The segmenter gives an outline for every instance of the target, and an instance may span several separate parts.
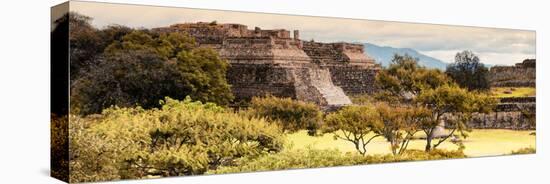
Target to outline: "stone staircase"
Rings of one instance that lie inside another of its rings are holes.
[[[294,71],[295,80],[296,96],[298,100],[313,102],[319,105],[324,109],[328,110],[351,104],[352,103],[348,96],[344,93],[343,89],[333,84],[329,70],[330,69],[324,69],[317,67],[305,67]]]
[[[348,96],[344,93],[343,89],[333,84],[331,79],[331,75],[328,69],[323,69],[315,68],[310,70],[311,85],[321,94],[325,101],[327,106],[340,106],[352,104],[352,103]]]

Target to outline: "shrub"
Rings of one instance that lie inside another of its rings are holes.
[[[536,153],[536,149],[531,147],[527,147],[529,148],[522,148],[511,152],[512,155],[519,154],[534,154]]]
[[[210,174],[232,173],[239,172],[248,172],[293,169],[307,168],[328,167],[334,166],[355,165],[367,163],[367,157],[353,153],[346,153],[344,154],[337,150],[320,150],[308,148],[304,150],[288,150],[275,154],[268,155],[254,159],[241,159],[236,162],[234,166],[229,166],[221,167],[216,170],[211,170],[207,172]]]
[[[465,158],[464,152],[460,151],[433,150],[429,152],[425,152],[420,150],[407,150],[401,155],[395,156],[391,154],[381,155],[369,155],[365,156],[355,153],[343,153],[337,150],[326,150],[307,148],[304,150],[286,150],[279,153],[266,155],[258,158],[246,158],[237,160],[234,165],[221,167],[216,170],[209,170],[207,174],[218,174],[227,173],[246,172],[267,171],[274,170],[295,169],[340,166],[397,162],[410,161],[431,160],[457,158]]]
[[[362,95],[358,95],[350,96],[350,98],[353,103],[353,104],[360,105],[371,105],[376,99],[373,98],[372,95],[368,94],[360,94]]]
[[[52,113],[51,116],[51,122],[50,126],[51,136],[50,142],[51,146],[50,151],[51,163],[51,175],[56,178],[67,181],[69,177],[69,157],[68,153],[69,149],[69,141],[67,138],[69,134],[67,116],[65,115],[60,116]]]
[[[399,162],[412,161],[435,160],[445,159],[462,158],[466,158],[466,155],[460,150],[449,151],[437,149],[433,149],[427,152],[422,150],[405,150],[401,155],[394,156],[390,154],[384,155],[368,155],[367,157],[368,163],[372,164],[379,163]]]
[[[69,136],[70,144],[69,154],[70,162],[70,175],[69,179],[70,183],[77,182],[86,182],[101,181],[121,179],[119,172],[120,154],[124,153],[122,149],[126,146],[118,142],[107,140],[104,134],[97,133],[91,130],[90,127],[96,121],[92,118],[83,118],[76,116],[70,116]]]
[[[150,176],[173,176],[202,174],[208,170],[229,164],[238,158],[255,157],[268,153],[277,152],[281,150],[283,143],[282,133],[278,127],[261,119],[244,117],[211,103],[192,102],[189,98],[183,101],[179,101],[167,98],[161,109],[145,110],[139,107],[133,108],[111,108],[104,111],[100,117],[94,120],[84,119],[80,121],[71,121],[77,124],[71,128],[82,127],[71,136],[72,178],[74,182],[82,182],[106,180],[140,178]]]
[[[252,100],[249,109],[249,113],[253,116],[260,117],[264,117],[279,124],[283,131],[290,132],[306,129],[309,135],[315,135],[322,121],[322,113],[318,106],[314,104],[300,101],[296,101],[289,98],[281,98],[270,96],[261,98],[255,96]]]

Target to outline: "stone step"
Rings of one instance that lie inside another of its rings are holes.
[[[313,69],[309,72],[312,84],[318,91],[323,97],[326,102],[328,106],[335,106],[348,105],[352,103],[348,96],[344,93],[343,89],[333,84],[331,79],[331,75],[328,69],[321,69],[317,68]]]

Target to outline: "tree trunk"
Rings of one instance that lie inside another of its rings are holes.
[[[427,140],[425,150],[426,152],[431,150],[431,148],[432,142],[431,144],[433,137],[434,129],[433,129],[429,132],[430,133],[426,135],[426,142]]]

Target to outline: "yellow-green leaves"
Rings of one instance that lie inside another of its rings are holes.
[[[310,103],[300,101],[296,101],[289,98],[281,98],[270,96],[262,98],[256,96],[252,99],[248,113],[253,116],[258,117],[266,118],[271,121],[273,121],[280,125],[284,131],[293,132],[300,130],[306,129],[310,135],[315,135],[318,128],[319,128],[322,121],[322,113],[317,105]]]
[[[323,129],[325,133],[334,133],[335,137],[341,139],[348,141],[354,144],[356,149],[360,154],[365,155],[367,151],[366,146],[376,137],[380,136],[384,125],[380,118],[380,115],[373,106],[363,105],[365,106],[348,106],[344,107],[338,111],[327,115]],[[341,134],[337,132],[341,130]]]
[[[173,176],[203,174],[206,170],[230,163],[235,159],[245,157],[256,157],[266,153],[271,153],[281,151],[283,144],[282,132],[276,124],[271,124],[262,119],[251,118],[237,114],[211,103],[192,102],[190,98],[180,101],[167,98],[161,102],[163,106],[159,109],[145,110],[141,108],[120,108],[116,107],[105,110],[101,116],[93,121],[86,118],[70,122],[90,124],[87,126],[80,126],[74,125],[74,133],[71,151],[73,158],[71,162],[74,174],[85,173],[90,176],[98,176],[94,178],[83,178],[78,175],[73,176],[74,181],[94,181],[123,178],[139,178],[151,175]],[[93,165],[100,168],[89,168]]]

